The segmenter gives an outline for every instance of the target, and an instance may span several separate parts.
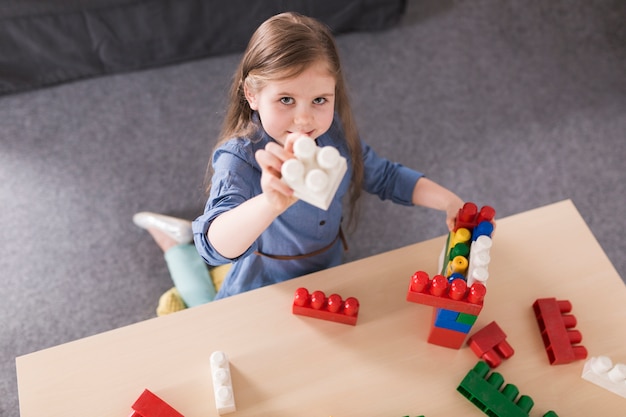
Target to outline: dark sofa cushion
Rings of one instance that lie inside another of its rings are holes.
[[[23,0],[4,3],[0,8],[0,94],[11,93],[88,77],[160,66],[214,55],[238,52],[244,49],[250,36],[262,21],[277,13],[292,10],[317,18],[330,26],[335,33],[362,30],[377,30],[386,28],[396,23],[405,10],[405,0],[353,0],[349,1],[327,0],[226,0]]]

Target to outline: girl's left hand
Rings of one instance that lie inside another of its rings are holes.
[[[450,232],[453,231],[458,214],[460,209],[463,207],[464,203],[461,199],[456,196],[454,196],[448,204],[445,209],[446,215],[446,224]]]
[[[459,201],[453,201],[447,206],[446,213],[446,223],[449,230],[451,232],[453,231],[459,211],[463,207],[464,203],[460,198]],[[493,225],[493,230],[491,236],[493,237],[495,233],[496,227],[496,222],[495,218],[490,221]]]

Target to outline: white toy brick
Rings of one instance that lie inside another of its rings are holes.
[[[616,364],[614,367],[610,358],[606,356],[600,356],[598,357],[593,357],[586,361],[583,368],[582,378],[606,389],[622,397],[626,398],[626,364]]]
[[[467,285],[470,286],[475,282],[479,282],[485,285],[489,277],[488,268],[490,261],[490,250],[492,246],[492,240],[489,236],[481,235],[470,245],[469,266],[467,276]]]
[[[293,189],[296,197],[323,210],[327,210],[347,170],[347,163],[336,148],[330,146],[318,147],[313,139],[307,136],[301,136],[294,142],[294,153],[297,158],[284,161],[281,171],[283,181]]]
[[[214,391],[216,406],[219,415],[225,414],[236,411],[234,396],[230,371],[229,361],[225,353],[220,351],[217,351],[212,353],[210,358]]]

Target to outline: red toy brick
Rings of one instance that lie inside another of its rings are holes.
[[[582,340],[582,335],[579,331],[571,329],[576,326],[576,318],[572,315],[563,313],[569,313],[572,309],[571,303],[567,300],[560,300],[558,301],[554,298],[545,298],[543,299],[537,299],[533,304],[533,309],[539,328],[544,346],[545,346],[549,361],[551,365],[562,364],[566,364],[578,360],[585,359],[588,353],[584,346],[578,345]]]
[[[437,310],[433,308],[433,316],[429,335],[426,342],[433,344],[454,349],[459,349],[463,344],[468,334],[452,330],[434,326],[437,314]]]
[[[478,210],[476,204],[472,202],[466,202],[463,207],[459,211],[456,220],[454,231],[455,231],[459,228],[465,228],[472,229],[475,225],[475,221]]]
[[[185,417],[156,395],[147,389],[146,388],[140,396],[132,406],[133,411],[129,417]]]
[[[349,297],[344,301],[338,294],[333,294],[326,298],[325,294],[321,291],[314,291],[311,295],[306,288],[298,288],[295,293],[292,309],[293,314],[316,318],[355,326],[358,318],[359,304],[357,299],[353,297]]]
[[[460,228],[466,228],[471,231],[480,223],[484,221],[492,222],[495,215],[495,210],[490,206],[484,206],[478,211],[476,204],[467,201],[459,211],[455,222],[454,231],[458,230]]]
[[[474,283],[469,289],[465,288],[463,293],[459,292],[463,289],[463,284],[457,283],[455,279],[451,285],[446,278],[441,275],[437,275],[430,281],[427,273],[423,271],[418,271],[412,276],[407,295],[407,301],[431,306],[478,316],[483,306],[483,300],[486,293],[486,289],[484,285],[480,283]]]
[[[456,300],[461,300],[464,298],[467,291],[467,284],[465,280],[461,279],[455,279],[450,283],[449,292],[448,294],[451,299]]]
[[[514,350],[506,340],[506,335],[497,324],[495,320],[471,336],[468,340],[468,344],[472,350],[478,357],[482,359],[492,368],[496,368],[502,361],[502,359],[507,359],[514,354]]]
[[[492,222],[496,214],[495,209],[490,206],[483,206],[478,214],[476,218],[476,224],[479,224],[484,221]]]

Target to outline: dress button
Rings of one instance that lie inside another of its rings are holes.
[[[326,224],[327,223],[323,220],[321,221],[320,221],[319,225],[322,226]]]

